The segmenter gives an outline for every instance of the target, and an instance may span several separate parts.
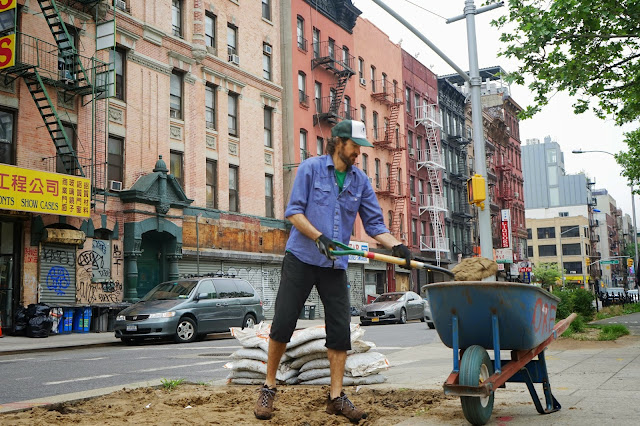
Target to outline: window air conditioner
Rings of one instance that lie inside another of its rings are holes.
[[[235,54],[229,54],[228,57],[228,62],[231,62],[236,65],[239,65],[239,56]]]
[[[373,177],[368,177],[370,183],[373,183]]]
[[[265,44],[264,43],[263,48],[264,53],[269,54],[269,55],[272,54],[272,46]]]
[[[411,196],[411,202],[416,202],[417,200],[418,199],[414,196]]]
[[[415,149],[413,148],[409,148],[409,155],[412,157],[416,156],[415,155]]]
[[[126,11],[126,6],[127,8],[126,1],[124,0],[115,0],[115,7],[121,10]]]
[[[109,190],[112,191],[122,191],[122,182],[120,181],[111,180],[110,182],[109,180]]]
[[[517,200],[519,197],[519,192],[514,192],[514,196]]]
[[[364,78],[360,78],[359,82],[360,82],[361,85],[365,85],[366,87],[366,79]]]

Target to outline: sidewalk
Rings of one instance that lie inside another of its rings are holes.
[[[44,338],[32,338],[21,336],[5,336],[0,339],[0,355],[15,354],[37,351],[56,350],[62,350],[71,347],[82,348],[80,347],[96,346],[115,345],[122,344],[120,339],[116,338],[113,331],[108,332],[99,332],[60,334],[54,334]],[[308,320],[300,319],[298,321],[297,328],[304,328],[312,326],[324,324],[324,319]],[[219,334],[210,334],[206,340],[219,338],[223,336],[227,337],[229,333],[223,333]],[[352,322],[359,323],[359,317],[352,317]]]

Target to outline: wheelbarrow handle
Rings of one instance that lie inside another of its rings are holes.
[[[376,253],[368,251],[357,250],[350,247],[349,246],[337,241],[333,241],[341,250],[331,250],[331,253],[336,256],[353,255],[388,263],[396,264],[402,266],[406,265],[406,259],[383,254],[381,253]],[[411,260],[411,267],[414,269],[431,269],[446,273],[452,276],[452,272],[447,269],[414,260]]]

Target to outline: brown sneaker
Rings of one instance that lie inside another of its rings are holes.
[[[273,402],[275,398],[276,392],[276,388],[270,388],[265,384],[259,391],[260,395],[255,405],[254,412],[257,419],[266,420],[270,419],[273,415]]]
[[[367,418],[367,413],[355,407],[354,405],[342,391],[340,396],[334,399],[331,399],[329,394],[326,411],[328,414],[343,415],[353,423],[357,423],[361,420]]]

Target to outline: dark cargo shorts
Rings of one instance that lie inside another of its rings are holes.
[[[298,318],[313,287],[315,285],[325,310],[325,321],[327,338],[325,346],[330,349],[341,350],[351,350],[350,333],[350,300],[346,272],[345,270],[314,266],[301,261],[288,251],[285,255],[282,267],[280,284],[277,295],[275,307],[275,313],[271,328],[270,336],[273,340],[284,343],[288,343],[295,329]]]

